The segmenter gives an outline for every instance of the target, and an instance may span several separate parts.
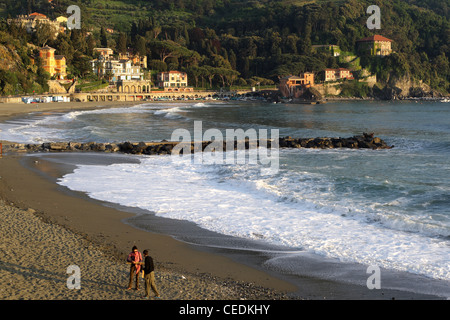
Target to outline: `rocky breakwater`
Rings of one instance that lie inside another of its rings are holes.
[[[116,143],[103,143],[89,142],[85,143],[73,142],[51,142],[39,144],[27,144],[11,143],[2,145],[4,152],[60,152],[100,152],[113,153],[117,152],[129,154],[160,155],[164,155],[171,154],[174,147],[180,143],[186,144],[186,142],[163,141],[159,142],[144,142],[134,143],[130,142]],[[279,148],[306,148],[325,149],[340,148],[363,149],[389,149],[394,148],[381,139],[371,134],[364,133],[363,135],[355,136],[348,138],[299,138],[285,137],[279,138]],[[234,149],[242,145],[247,149],[254,145],[247,140],[242,144],[237,141],[234,142]],[[212,142],[210,141],[202,141],[202,151]],[[268,139],[264,145],[270,148],[274,141]],[[195,149],[195,143],[187,143],[193,153]],[[224,141],[222,150],[227,151],[226,144]],[[260,141],[259,142],[255,145],[259,145]]]
[[[390,149],[394,147],[387,144],[385,141],[378,137],[374,137],[373,133],[370,134],[364,133],[363,134],[347,138],[299,138],[286,137],[280,138],[279,143],[280,148],[306,148],[325,149],[340,148],[363,149],[371,149],[375,150],[380,149]]]

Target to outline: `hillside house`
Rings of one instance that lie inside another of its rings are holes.
[[[108,48],[95,48],[92,50],[96,53],[99,53],[100,56],[107,57],[114,55],[112,54],[114,53],[112,49]]]
[[[314,73],[310,72],[306,72],[296,76],[290,76],[284,77],[280,79],[279,90],[284,97],[292,97],[296,98],[300,96],[304,88],[308,88],[314,86]]]
[[[393,41],[383,36],[379,35],[372,36],[357,40],[357,48],[360,53],[367,54],[373,56],[381,56],[381,57],[390,55],[392,52],[392,43]]]
[[[133,65],[131,60],[118,59],[114,59],[110,56],[100,55],[98,59],[91,60],[91,66],[94,74],[100,77],[104,77],[108,79],[111,83],[116,83],[121,80],[134,80],[139,81],[143,80],[144,76],[139,65]]]
[[[122,60],[131,60],[134,66],[135,65],[139,65],[141,68],[146,69],[147,69],[147,57],[146,55],[142,56],[138,54],[133,54],[132,52],[128,52],[124,54],[123,53],[119,53],[119,59]]]
[[[324,72],[324,80],[325,82],[330,81],[334,81],[341,80],[345,79],[352,80],[354,79],[352,71],[348,69],[344,68],[340,68],[336,69],[325,69]]]
[[[8,19],[7,22],[8,24],[13,23],[24,28],[30,34],[35,32],[36,28],[39,24],[44,24],[49,26],[54,33],[54,38],[65,28],[61,28],[60,22],[56,20],[52,20],[45,15],[40,13],[35,12],[28,15],[20,15],[13,19]]]
[[[39,49],[39,57],[41,60],[43,68],[45,71],[49,72],[50,76],[60,80],[65,79],[67,75],[66,67],[66,60],[64,56],[60,55],[55,55],[55,49],[48,46]]]

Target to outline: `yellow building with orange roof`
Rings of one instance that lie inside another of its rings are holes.
[[[42,64],[44,70],[48,72],[51,76],[61,80],[66,78],[67,74],[66,58],[62,55],[55,55],[55,49],[48,46],[39,49],[39,56],[41,60]]]

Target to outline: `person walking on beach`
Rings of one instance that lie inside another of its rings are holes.
[[[144,256],[144,263],[143,263],[145,290],[145,295],[141,297],[144,298],[149,298],[150,292],[150,288],[152,289],[158,299],[160,296],[156,286],[154,272],[154,263],[152,257],[148,255],[148,250],[144,250],[143,252]]]
[[[139,290],[139,272],[141,268],[142,256],[140,252],[138,250],[136,246],[133,246],[132,251],[128,256],[127,259],[127,263],[131,263],[130,270],[129,282],[128,289],[126,290],[130,290],[132,287],[133,282],[133,278],[135,278],[136,284],[136,290]]]

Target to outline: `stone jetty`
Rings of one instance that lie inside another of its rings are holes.
[[[154,155],[164,155],[171,154],[174,147],[180,143],[184,144],[191,145],[191,152],[195,150],[194,142],[176,142],[163,140],[159,142],[140,142],[106,143],[88,142],[84,143],[76,142],[50,142],[38,144],[3,143],[3,153],[12,152],[23,152],[27,153],[38,152],[97,152],[116,153]],[[394,147],[387,144],[386,142],[372,134],[363,133],[362,135],[355,136],[347,138],[305,138],[281,137],[278,142],[279,148],[304,148],[327,149],[339,148],[362,149],[370,149],[374,150],[383,149],[390,149]],[[244,145],[247,150],[253,145],[249,140],[245,140],[244,144],[234,141],[234,150],[240,145]],[[202,141],[202,151],[209,145],[213,141]],[[273,140],[265,140],[263,146],[271,147]],[[225,140],[223,143],[223,150],[227,151]],[[256,144],[258,146],[261,141],[258,140]]]

